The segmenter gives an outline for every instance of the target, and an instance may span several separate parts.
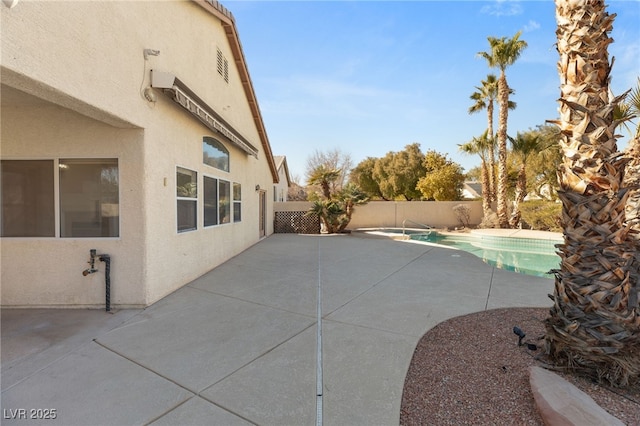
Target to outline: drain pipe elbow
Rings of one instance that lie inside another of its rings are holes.
[[[110,289],[111,285],[110,280],[111,258],[109,254],[103,254],[99,256],[99,260],[105,263],[105,311],[109,312],[111,310],[110,305]]]
[[[96,249],[90,249],[90,260],[87,262],[90,264],[90,268],[84,270],[82,273],[83,276],[87,276],[94,273],[98,272],[98,270],[95,266],[96,259],[100,261],[105,263],[105,309],[108,313],[111,309],[110,304],[110,289],[111,285],[110,280],[111,258],[109,254],[102,254],[98,255]]]

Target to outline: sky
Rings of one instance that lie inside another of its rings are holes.
[[[518,107],[509,113],[508,132],[511,137],[558,117],[559,78],[557,68],[555,6],[552,0],[524,1],[505,0],[483,1],[344,1],[273,1],[225,0],[224,4],[234,15],[245,57],[274,155],[286,155],[291,177],[304,185],[307,160],[317,150],[324,152],[337,149],[351,157],[354,166],[367,157],[382,157],[390,151],[402,151],[407,144],[419,143],[423,152],[433,150],[446,155],[467,170],[480,164],[479,157],[460,153],[458,146],[482,134],[488,124],[485,110],[470,116],[468,110],[472,103],[469,97],[490,73],[499,74],[499,70],[488,68],[486,60],[476,54],[490,49],[487,37],[513,37],[519,30],[528,45],[518,60],[506,70],[508,83],[515,93],[511,98]],[[616,95],[636,86],[640,70],[640,0],[609,0],[607,12],[617,14],[611,36],[614,40],[609,49],[610,58],[615,55],[611,88]],[[620,148],[626,146],[627,136],[619,141]],[[619,134],[628,135],[627,131],[621,128]]]

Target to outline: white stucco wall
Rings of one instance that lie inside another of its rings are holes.
[[[119,163],[121,217],[120,222],[120,238],[1,238],[1,301],[3,306],[100,306],[104,305],[104,274],[94,274],[84,278],[81,273],[88,265],[90,248],[112,256],[112,304],[143,305],[145,300],[143,274],[143,247],[144,239],[142,192],[143,170],[139,165],[142,158],[143,130],[114,128],[66,109],[52,106],[2,108],[2,159],[117,158]]]
[[[1,5],[2,83],[51,102],[44,113],[26,105],[20,111],[2,111],[2,158],[116,157],[120,160],[121,236],[116,239],[2,239],[2,306],[103,306],[104,286],[99,284],[101,275],[82,277],[90,247],[113,255],[112,281],[113,303],[122,307],[148,305],[259,241],[258,198],[255,185],[267,190],[267,235],[273,232],[273,179],[221,21],[193,2],[132,2],[126,1],[36,2],[22,1],[11,10]],[[173,73],[260,151],[256,160],[216,135],[155,88],[157,103],[148,102],[141,93],[150,84],[150,69]],[[242,185],[242,222],[202,229],[202,173]],[[199,172],[198,231],[176,233],[176,165]],[[227,174],[202,163],[202,136],[214,136],[230,150],[231,168]],[[216,72],[217,48],[221,50],[229,62],[229,84]],[[159,50],[161,54],[144,59],[144,48]]]

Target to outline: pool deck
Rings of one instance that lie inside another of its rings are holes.
[[[546,307],[552,304],[547,294],[553,292],[553,280],[523,275],[493,268],[471,254],[422,244],[409,244],[384,238],[360,238],[354,235],[311,236],[274,234],[146,309],[116,311],[52,309],[2,309],[2,425],[44,424],[41,420],[30,419],[31,409],[54,410],[56,418],[46,424],[76,425],[197,424],[236,425],[397,425],[405,376],[416,344],[427,330],[449,318],[490,309],[509,307]],[[505,324],[503,332],[511,335],[513,324]],[[112,283],[115,301],[119,283]]]

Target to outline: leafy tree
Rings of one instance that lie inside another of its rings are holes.
[[[482,181],[482,166],[475,166],[468,170],[465,174],[465,180],[468,181]]]
[[[507,142],[507,123],[508,117],[509,95],[512,92],[508,85],[506,77],[506,69],[516,61],[528,44],[523,40],[518,40],[522,32],[518,32],[513,38],[509,39],[503,37],[499,39],[494,37],[488,37],[490,48],[490,52],[480,52],[477,54],[487,60],[488,64],[491,68],[499,68],[500,74],[498,81],[499,125],[497,135],[498,157],[497,213],[500,226],[504,228],[509,228],[507,208]]]
[[[461,166],[447,158],[447,156],[431,150],[425,154],[424,165],[427,174],[418,180],[417,188],[421,193],[424,198],[439,201],[451,201],[460,200],[462,196],[462,189],[464,182],[464,174]]]
[[[561,127],[563,160],[559,173],[564,243],[558,246],[561,259],[560,269],[555,272],[554,303],[545,322],[545,351],[557,364],[618,386],[631,385],[640,380],[640,307],[638,293],[640,282],[640,235],[627,227],[624,211],[629,190],[623,177],[628,160],[617,148],[615,131],[619,122],[614,119],[613,109],[623,98],[613,98],[609,89],[611,68],[607,49],[612,40],[609,36],[615,16],[607,14],[604,0],[579,1],[569,0],[555,0],[557,23],[557,49],[559,54],[560,94],[560,120],[556,122]]]
[[[409,201],[420,198],[421,194],[416,188],[418,180],[426,173],[423,165],[424,157],[420,149],[420,144],[415,143],[406,146],[404,150],[399,152],[390,152],[376,162],[372,176],[378,183],[383,198],[388,199],[395,199],[399,197],[403,197]]]
[[[395,152],[389,152],[383,158],[379,158],[375,161],[372,173],[372,177],[377,183],[383,199],[388,200],[394,200],[398,195],[396,187],[392,178],[393,174],[393,169],[392,165]]]
[[[350,173],[350,182],[356,185],[371,198],[379,198],[386,201],[388,200],[384,195],[377,180],[374,177],[374,171],[375,165],[378,159],[372,157],[368,157],[360,162]]]

